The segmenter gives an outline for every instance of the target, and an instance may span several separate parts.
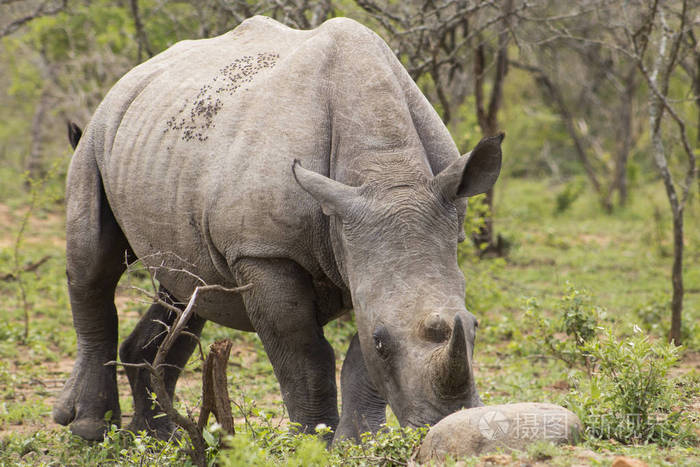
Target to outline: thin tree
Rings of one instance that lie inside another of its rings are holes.
[[[610,0],[588,0],[578,3],[573,9],[560,3],[543,1],[532,15],[517,15],[521,25],[516,34],[522,46],[520,59],[510,61],[511,65],[530,73],[542,95],[543,101],[560,119],[571,141],[572,150],[606,212],[612,212],[616,192],[619,205],[624,205],[628,197],[627,168],[630,154],[636,144],[639,134],[634,110],[641,81],[634,60],[609,45],[620,42],[620,33],[615,24],[621,19],[619,4]]]
[[[367,23],[376,22],[375,27],[386,39],[413,79],[418,82],[431,101],[435,102],[443,122],[452,129],[459,123],[457,110],[467,103],[468,96],[474,96],[474,113],[483,136],[496,135],[500,130],[498,116],[503,104],[503,92],[508,62],[507,57],[514,17],[529,7],[529,2],[510,0],[504,2],[457,0],[417,0],[393,3],[368,0],[356,0],[357,5],[369,15]],[[492,214],[494,192],[490,191],[485,198],[489,208],[482,227],[472,238],[482,253],[502,253],[495,239]],[[467,142],[463,135],[455,135],[459,147]]]
[[[675,106],[676,99],[671,97],[671,79],[679,74],[678,69],[684,62],[687,73],[689,57],[695,57],[694,31],[697,2],[685,0],[666,1],[654,0],[631,0],[627,2],[617,2],[609,0],[590,0],[581,4],[579,11],[569,14],[530,18],[519,15],[520,20],[542,23],[547,26],[548,35],[535,44],[558,41],[606,49],[623,55],[633,64],[647,88],[647,103],[651,141],[650,154],[665,188],[673,225],[673,263],[671,273],[672,287],[670,341],[680,345],[683,304],[684,213],[691,196],[691,186],[698,182],[698,169],[696,156],[689,140],[685,118]],[[569,27],[566,22],[576,15],[594,12],[598,24],[605,24],[606,35],[588,35],[583,31]],[[539,79],[546,81],[549,77],[535,69]],[[690,91],[691,96],[698,87],[693,80]],[[681,154],[680,160],[671,159],[675,154]],[[698,96],[694,95],[691,99],[697,102]]]
[[[647,2],[647,23],[646,34],[634,34],[628,27],[627,35],[632,55],[648,86],[649,121],[652,144],[652,156],[665,187],[673,222],[673,262],[671,275],[672,283],[671,322],[669,341],[680,346],[684,289],[683,280],[684,233],[684,213],[691,194],[690,188],[698,180],[698,167],[695,153],[690,143],[685,120],[672,103],[670,96],[670,80],[680,62],[679,57],[684,51],[684,38],[693,25],[693,11],[688,0],[663,5],[657,0]],[[675,180],[669,165],[669,157],[673,154],[667,147],[665,139],[672,137],[672,131],[665,125],[667,121],[675,126],[677,136],[680,141],[680,153],[685,154],[686,163],[679,181]]]

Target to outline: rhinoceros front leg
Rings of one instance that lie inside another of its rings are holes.
[[[77,336],[77,357],[72,373],[58,397],[53,410],[53,417],[56,422],[63,425],[71,424],[71,431],[84,438],[93,440],[102,439],[109,421],[118,425],[121,421],[116,379],[116,370],[114,366],[105,366],[106,362],[116,360],[117,346],[117,315],[114,303],[114,294],[117,283],[125,268],[124,262],[125,252],[129,250],[129,245],[114,218],[103,192],[100,177],[93,159],[86,151],[78,151],[74,157],[69,174],[67,194],[67,266],[68,286],[74,326]]]
[[[358,335],[356,333],[351,342],[342,368],[341,377],[342,413],[334,441],[349,439],[360,440],[360,434],[364,432],[377,432],[386,421],[386,401],[374,388],[369,379],[360,347]]]
[[[337,427],[338,417],[334,351],[323,335],[323,328],[319,324],[317,304],[311,276],[293,261],[278,259],[244,259],[236,262],[233,268],[238,284],[253,284],[252,288],[243,294],[244,303],[250,320],[261,339],[281,388],[282,395],[292,421],[301,424],[303,432],[312,432],[317,425],[322,423],[333,429]]]
[[[119,351],[121,361],[125,363],[152,363],[160,345],[164,338],[164,324],[170,326],[174,321],[176,313],[155,302],[142,317],[130,335],[121,345]],[[136,432],[143,430],[161,439],[169,439],[177,426],[172,421],[153,405],[150,396],[153,392],[150,381],[150,374],[147,370],[126,366],[125,370],[131,387],[134,400],[134,417],[128,427],[129,431]],[[177,339],[166,358],[166,362],[169,366],[165,369],[165,378],[166,390],[172,399],[181,370],[189,359],[198,342],[193,336],[183,334]],[[187,324],[186,331],[196,336],[200,335],[206,320],[194,314]],[[166,289],[160,287],[159,295],[179,308],[184,309],[184,305],[174,303]]]

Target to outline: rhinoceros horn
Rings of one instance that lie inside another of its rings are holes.
[[[434,382],[439,394],[444,397],[453,397],[462,395],[468,391],[471,374],[471,363],[462,320],[458,314],[455,318],[449,342],[439,351],[435,364]]]

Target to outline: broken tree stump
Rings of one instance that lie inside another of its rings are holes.
[[[210,351],[204,363],[203,369],[202,404],[198,424],[200,431],[206,426],[210,413],[214,415],[217,421],[227,433],[234,436],[235,432],[230,400],[228,392],[226,372],[228,360],[233,343],[228,339],[217,341],[210,346]]]

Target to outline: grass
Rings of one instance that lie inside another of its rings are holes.
[[[632,336],[635,324],[654,342],[665,340],[669,321],[671,245],[670,221],[662,188],[657,182],[633,187],[629,205],[609,215],[602,212],[594,196],[587,189],[579,193],[547,182],[504,178],[496,191],[496,228],[511,245],[508,258],[478,260],[466,243],[461,248],[461,265],[467,280],[467,307],[481,320],[475,353],[476,379],[484,401],[489,404],[525,401],[564,403],[572,392],[572,368],[532,342],[533,328],[526,326],[525,315],[530,302],[536,300],[543,317],[555,317],[570,286],[586,292],[598,312],[600,324],[611,328],[620,339]],[[106,463],[129,465],[180,465],[189,462],[177,446],[119,432],[111,433],[103,443],[86,443],[50,421],[50,411],[55,396],[70,371],[76,349],[65,285],[64,223],[61,204],[45,198],[31,217],[20,248],[20,264],[29,264],[47,255],[49,259],[35,271],[22,273],[18,279],[0,281],[1,312],[0,329],[0,465],[91,465]],[[234,444],[249,454],[248,461],[294,464],[311,458],[323,463],[337,463],[351,453],[319,453],[312,440],[278,436],[288,426],[277,384],[258,337],[209,324],[203,333],[203,345],[228,336],[234,341],[228,376],[237,428],[242,435]],[[608,465],[617,454],[643,459],[651,465],[697,465],[700,461],[698,445],[626,445],[615,441],[587,438],[580,447],[532,446],[527,452],[501,455],[499,462],[557,465],[583,464]],[[699,433],[700,396],[697,392],[700,363],[700,269],[700,204],[696,201],[686,213],[685,303],[684,312],[685,347],[681,350],[679,362],[670,370],[672,375],[684,375],[689,385],[682,410],[695,416],[695,431]],[[27,202],[18,197],[0,202],[0,276],[12,270],[14,242]],[[118,291],[121,337],[127,336],[145,307],[124,280]],[[192,359],[177,389],[180,407],[197,407],[201,389],[200,361]],[[338,321],[328,325],[325,332],[336,351],[338,368],[354,331],[352,322]],[[133,410],[127,381],[121,369],[119,375],[122,412],[127,415]],[[20,283],[24,285],[30,310],[30,333],[25,342]],[[488,456],[466,460],[468,466],[488,462]],[[374,441],[392,450],[395,442],[382,438]],[[227,455],[224,464],[235,465],[240,457]],[[242,415],[249,417],[247,429]],[[146,278],[131,277],[138,283]]]

